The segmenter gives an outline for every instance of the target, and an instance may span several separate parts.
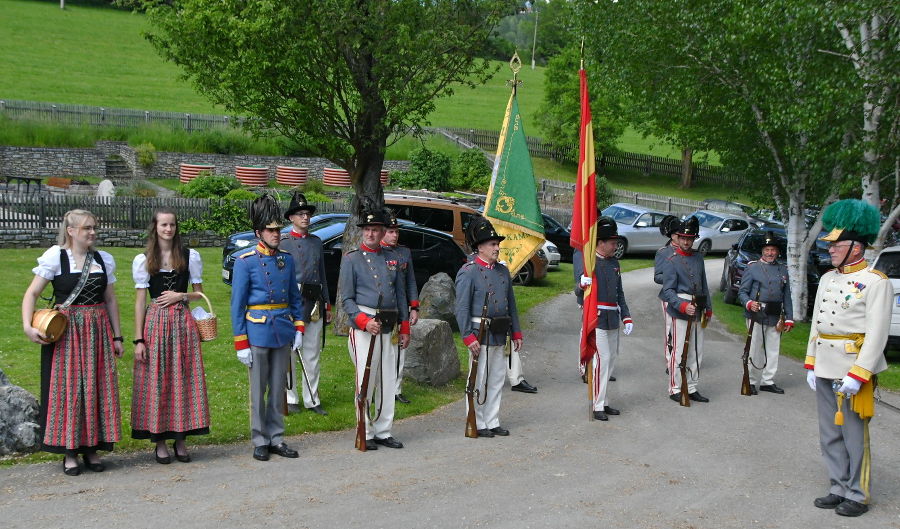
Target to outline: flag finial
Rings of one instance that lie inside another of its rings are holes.
[[[508,81],[507,80],[507,85],[511,86],[515,95],[517,90],[517,86],[523,82],[518,79],[518,74],[521,69],[522,65],[521,61],[518,55],[517,51],[515,51],[514,54],[509,62],[509,65],[513,73],[513,79]]]

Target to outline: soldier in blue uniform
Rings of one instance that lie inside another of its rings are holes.
[[[365,371],[370,341],[376,340],[373,350],[367,398],[380,411],[374,420],[366,414],[366,450],[376,450],[379,445],[400,449],[404,445],[391,435],[395,406],[396,374],[396,349],[391,340],[392,331],[395,325],[399,325],[399,345],[402,350],[409,345],[408,304],[396,254],[384,252],[380,245],[388,221],[384,212],[368,208],[358,225],[363,231],[362,244],[345,255],[341,263],[339,291],[343,297],[342,306],[352,325],[348,341],[349,351],[356,367],[356,392],[359,393]]]
[[[673,337],[670,323],[671,319],[667,317],[666,312],[667,305],[663,295],[663,291],[662,287],[664,266],[669,262],[669,259],[675,252],[672,238],[680,225],[679,219],[673,215],[665,215],[659,225],[660,234],[668,239],[664,246],[657,250],[654,261],[654,281],[661,286],[658,296],[660,300],[663,316],[665,330],[664,335],[664,357],[668,359],[671,353],[673,346]]]
[[[282,411],[285,394],[285,381],[291,348],[297,349],[302,345],[303,321],[303,303],[295,282],[294,262],[291,255],[278,249],[282,221],[277,201],[267,194],[253,201],[250,211],[251,221],[259,241],[256,247],[239,255],[234,264],[231,303],[231,317],[237,358],[249,368],[251,412],[251,441],[254,445],[253,458],[263,461],[268,460],[270,452],[288,458],[298,458],[298,453],[283,442],[284,422]]]
[[[753,320],[749,361],[751,365],[749,376],[751,387],[751,394],[756,395],[760,391],[783,394],[784,390],[775,384],[774,379],[778,364],[781,333],[778,327],[783,317],[784,332],[790,331],[793,327],[791,294],[787,268],[783,263],[777,262],[780,250],[785,241],[776,237],[774,233],[768,231],[764,236],[760,260],[749,262],[742,276],[738,297],[745,310],[748,328]]]
[[[712,309],[704,266],[703,256],[693,251],[692,246],[699,232],[699,220],[693,216],[681,222],[677,231],[673,236],[674,252],[667,258],[663,268],[663,300],[666,304],[666,313],[672,333],[672,348],[666,351],[669,377],[668,390],[671,399],[678,403],[681,383],[680,371],[678,367],[681,362],[688,320],[694,320],[686,364],[690,400],[707,403],[709,399],[701,395],[697,390],[703,353],[704,319],[708,321],[712,315]]]
[[[322,240],[309,232],[309,224],[316,207],[308,202],[302,193],[294,193],[285,217],[292,222],[292,230],[282,237],[279,249],[291,254],[295,267],[295,279],[304,301],[304,317],[305,327],[303,345],[291,353],[291,367],[288,378],[287,397],[289,413],[300,412],[300,393],[305,408],[323,416],[328,414],[322,407],[318,391],[320,376],[320,358],[324,340],[324,326],[331,321],[331,309],[325,271]],[[297,359],[301,360],[298,371]],[[301,390],[298,395],[298,385]]]
[[[593,413],[595,420],[608,421],[608,415],[620,415],[620,410],[608,406],[608,384],[618,356],[619,346],[618,328],[621,320],[624,334],[629,335],[633,329],[633,322],[623,293],[619,262],[614,256],[618,238],[616,221],[609,217],[603,216],[597,220],[597,258],[594,272],[595,282],[591,276],[581,275],[579,284],[582,289],[592,284],[596,288],[598,319],[595,333],[597,350],[593,359]]]
[[[511,337],[513,348],[518,351],[523,342],[509,270],[502,264],[498,262],[500,242],[506,238],[499,235],[488,221],[482,217],[475,217],[467,228],[466,235],[468,246],[477,253],[474,259],[464,264],[457,274],[455,314],[462,339],[472,355],[480,355],[475,385],[483,400],[475,402],[475,414],[478,437],[508,436],[510,431],[500,426],[499,413],[502,389],[507,368],[504,353],[507,337]],[[484,303],[487,296],[489,327],[486,343],[479,343],[478,336]]]
[[[399,284],[405,288],[405,293],[409,306],[409,326],[414,326],[418,320],[419,302],[415,276],[410,248],[399,244],[399,224],[394,211],[387,211],[388,223],[385,234],[380,243],[385,255],[392,254],[392,259],[397,261],[401,278]],[[402,376],[405,359],[405,349],[399,349],[397,355],[395,400],[404,404],[411,403],[402,393]]]

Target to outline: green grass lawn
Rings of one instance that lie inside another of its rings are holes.
[[[249,419],[247,413],[248,380],[245,368],[236,360],[232,341],[229,311],[230,288],[221,281],[221,250],[217,248],[200,248],[204,264],[204,289],[218,317],[219,337],[203,344],[211,417],[211,435],[191,439],[190,443],[201,444],[240,442],[249,440]],[[31,270],[43,249],[14,250],[0,250],[0,266],[5,272],[7,279],[0,288],[0,313],[10,316],[0,321],[0,366],[13,383],[38,396],[40,386],[40,349],[22,334],[19,316],[22,296],[32,277]],[[354,369],[347,350],[347,338],[328,333],[322,357],[321,399],[329,414],[326,418],[308,412],[289,416],[286,420],[287,435],[352,428],[356,424],[353,394]],[[114,256],[117,266],[117,297],[119,301],[123,334],[126,339],[126,353],[118,362],[120,401],[123,419],[123,440],[116,445],[119,451],[150,451],[149,442],[130,439],[130,422],[133,352],[130,342],[134,334],[133,313],[135,294],[130,272],[130,262],[141,250],[136,248],[104,248]],[[404,384],[404,392],[413,403],[397,407],[396,419],[427,412],[463,397],[464,374],[444,387],[423,386],[409,379]],[[520,313],[524,314],[536,305],[572,288],[572,264],[564,264],[533,286],[515,287]],[[43,453],[0,460],[0,464],[53,460],[58,456]],[[462,367],[466,365],[467,353],[460,340],[455,339]],[[352,449],[351,438],[347,436],[347,450]],[[460,435],[465,419],[460,416]]]

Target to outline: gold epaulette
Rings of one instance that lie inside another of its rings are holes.
[[[284,250],[280,248],[278,248],[278,251],[282,253],[284,253],[290,255],[290,252],[286,250]]]
[[[254,254],[255,252],[255,250],[250,250],[246,252],[237,256],[237,258],[245,258],[250,256]]]
[[[883,279],[888,279],[888,276],[881,271],[870,267],[869,271],[874,274],[877,275]]]

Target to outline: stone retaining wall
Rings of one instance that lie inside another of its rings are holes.
[[[136,178],[177,178],[179,174],[179,163],[216,165],[215,174],[235,175],[235,166],[269,166],[269,177],[274,181],[276,165],[282,165],[310,168],[310,176],[321,179],[324,167],[337,167],[334,163],[322,158],[245,155],[231,155],[204,153],[181,153],[160,151],[156,153],[157,161],[149,168],[145,168],[137,163],[136,151],[125,142],[107,141],[98,141],[93,149],[43,148],[33,148],[0,146],[0,176],[31,177],[67,176],[106,176],[105,161],[109,156],[118,156],[123,159]],[[392,171],[408,169],[409,161],[384,161],[383,168]]]
[[[44,229],[14,230],[0,230],[0,248],[47,248],[55,244],[58,230],[46,228]],[[141,248],[145,247],[145,230],[136,230],[115,229],[101,231],[98,235],[96,248],[113,247],[120,247]],[[192,248],[206,247],[225,247],[225,238],[209,231],[204,232],[193,232],[182,236],[183,240]]]

